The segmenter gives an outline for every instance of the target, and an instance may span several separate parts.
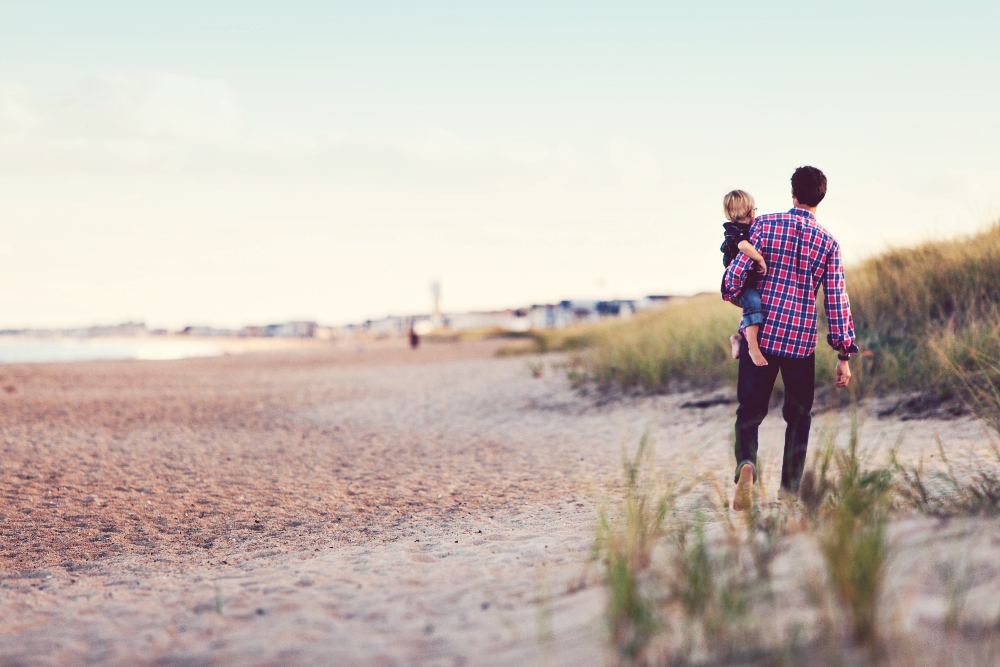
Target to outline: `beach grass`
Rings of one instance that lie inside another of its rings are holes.
[[[923,508],[912,496],[912,485],[892,456],[882,465],[871,460],[871,449],[861,446],[856,411],[846,446],[836,446],[833,432],[807,472],[813,494],[799,502],[758,500],[750,511],[738,513],[719,509],[685,510],[685,490],[654,472],[645,438],[635,456],[626,459],[622,498],[601,511],[595,550],[603,565],[611,646],[619,665],[945,665],[986,664],[997,655],[995,627],[967,617],[976,566],[963,549],[943,542],[927,555],[940,582],[942,613],[933,621],[926,617],[916,629],[897,622],[917,581],[897,571],[891,586],[889,575],[899,548],[899,531],[890,539],[889,526]],[[949,469],[950,482],[937,492],[936,516],[988,522],[992,513],[969,501],[978,486]],[[976,471],[994,477],[1000,469],[1000,460]],[[657,488],[672,488],[668,501],[658,504]],[[785,607],[792,598],[804,606],[791,611]],[[965,523],[964,531],[974,536],[976,524]],[[925,542],[915,542],[909,548],[929,549]],[[976,656],[992,656],[978,664]]]
[[[985,390],[979,385],[968,386],[969,381],[964,373],[956,371],[968,387],[965,396],[971,410],[988,428],[983,435],[991,455],[986,457],[973,455],[971,461],[960,467],[952,462],[939,436],[936,437],[938,465],[934,470],[925,470],[923,458],[915,465],[902,465],[893,457],[892,466],[897,477],[896,490],[900,499],[908,506],[930,516],[946,517],[959,516],[1000,516],[1000,441],[1000,392],[989,378],[985,381],[990,390]]]
[[[623,481],[623,497],[617,513],[611,513],[605,506],[599,513],[598,532],[593,555],[603,563],[609,593],[606,611],[606,617],[612,642],[623,661],[631,662],[643,655],[649,639],[660,630],[651,598],[642,589],[640,581],[652,561],[652,550],[663,534],[665,519],[672,504],[673,492],[671,488],[656,488],[655,481],[650,475],[652,450],[649,434],[645,433],[636,451],[631,457],[625,450],[622,455]]]
[[[702,294],[692,297],[675,299],[661,309],[638,314],[625,320],[613,320],[588,326],[537,332],[538,349],[544,351],[560,350],[574,352],[570,368],[571,378],[579,384],[592,383],[602,390],[615,389],[663,392],[690,386],[709,386],[736,380],[736,366],[731,357],[729,338],[736,330],[740,314],[740,309],[722,301],[717,295]]]
[[[954,369],[970,372],[982,371],[980,360],[1000,357],[1000,223],[984,231],[952,240],[927,242],[914,248],[894,249],[869,259],[848,272],[847,278],[860,344],[874,353],[873,369],[883,387],[890,389],[920,388],[943,392],[959,389],[955,382]]]
[[[848,448],[834,451],[838,482],[832,485],[818,529],[820,548],[827,566],[827,574],[840,602],[848,612],[855,640],[875,654],[879,646],[879,608],[885,576],[888,547],[886,535],[886,526],[893,487],[890,467],[867,467],[859,450],[859,427],[856,409],[852,409],[852,422]]]

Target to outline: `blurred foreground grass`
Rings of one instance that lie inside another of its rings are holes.
[[[727,486],[715,486],[716,496],[693,501],[699,477],[711,480],[709,471],[655,470],[649,435],[643,437],[634,456],[623,452],[623,475],[614,497],[600,508],[592,559],[599,564],[607,592],[605,615],[613,662],[621,667],[702,665],[793,666],[899,665],[903,667],[1000,664],[1000,608],[996,604],[995,551],[977,547],[996,539],[995,518],[1000,510],[1000,451],[995,432],[987,432],[993,454],[956,467],[944,460],[933,472],[899,464],[892,448],[885,464],[874,461],[872,446],[860,443],[860,416],[853,401],[851,427],[846,448],[830,430],[805,472],[798,498],[779,495],[777,501],[755,492],[755,505],[747,512],[731,512]]]
[[[989,360],[1000,359],[1000,223],[983,232],[949,241],[932,241],[911,249],[893,249],[847,270],[847,285],[861,351],[871,354],[864,378],[857,378],[885,390],[933,391],[944,397],[970,381],[978,387],[996,380],[1000,373]],[[715,293],[674,300],[664,308],[626,319],[533,334],[536,351],[571,351],[571,376],[577,383],[592,383],[603,390],[617,389],[662,392],[693,386],[707,387],[736,380],[737,364],[731,359],[728,338],[736,329],[741,310],[725,302]],[[817,382],[831,380],[836,354],[826,346],[821,293],[819,297],[820,327],[817,355]],[[965,375],[965,383],[956,381],[956,371]]]

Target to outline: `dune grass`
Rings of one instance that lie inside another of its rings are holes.
[[[884,387],[892,389],[916,387],[944,391],[955,390],[953,366],[966,371],[979,371],[979,358],[1000,358],[1000,223],[983,232],[949,241],[932,241],[913,248],[892,250],[870,259],[848,272],[847,278],[855,320],[861,345],[874,352],[874,370]]]
[[[945,359],[971,410],[989,428],[983,432],[992,455],[992,461],[976,460],[960,469],[953,465],[939,437],[937,441],[938,459],[943,468],[926,473],[922,460],[915,466],[903,466],[894,460],[893,464],[898,476],[898,492],[907,504],[924,513],[935,516],[1000,516],[1000,390],[996,378],[1000,376],[1000,365],[977,352],[975,356],[976,370],[970,371]]]
[[[887,467],[866,469],[858,450],[857,423],[852,428],[849,449],[836,452],[835,456],[838,473],[837,483],[833,485],[819,538],[820,548],[827,565],[828,576],[839,599],[849,612],[855,640],[875,653],[881,640],[878,634],[878,614],[885,574],[888,547],[885,530],[892,486],[891,472]]]
[[[948,241],[929,242],[914,248],[890,250],[848,269],[847,284],[860,347],[867,355],[864,381],[873,382],[881,390],[931,391],[943,397],[965,388],[956,381],[955,368],[982,378],[1000,379],[1000,367],[983,362],[1000,358],[1000,223],[981,233]],[[571,376],[579,383],[589,383],[603,390],[617,389],[664,392],[692,386],[708,386],[735,381],[737,366],[730,356],[728,337],[735,331],[741,312],[714,293],[675,300],[663,308],[625,320],[533,333],[537,351],[565,350],[573,353]],[[817,382],[831,380],[836,355],[826,344],[820,292],[819,344],[817,350]]]
[[[602,390],[619,389],[663,392],[690,386],[709,386],[736,379],[736,367],[732,359],[728,338],[736,331],[741,310],[721,300],[718,296],[705,294],[675,300],[661,309],[638,314],[626,320],[611,321],[559,331],[543,331],[536,334],[540,350],[575,350],[570,376],[578,383],[592,383]]]
[[[648,433],[642,437],[636,453],[631,457],[623,450],[623,497],[619,512],[612,516],[605,507],[599,512],[598,533],[593,556],[603,560],[609,588],[606,616],[613,643],[622,657],[627,660],[636,660],[643,654],[649,639],[660,630],[652,600],[643,592],[640,581],[652,561],[652,549],[663,534],[664,522],[673,500],[672,489],[657,489],[650,475],[652,451]]]
[[[603,565],[610,641],[619,665],[952,665],[974,664],[969,655],[997,656],[996,626],[962,618],[975,569],[960,548],[932,553],[947,608],[935,625],[927,618],[915,629],[893,620],[902,610],[910,582],[896,580],[890,589],[888,573],[898,548],[887,534],[893,518],[929,511],[926,496],[915,495],[911,477],[892,458],[885,464],[875,465],[859,442],[859,423],[855,411],[847,447],[837,447],[832,433],[803,479],[802,502],[756,503],[748,513],[714,509],[681,511],[686,504],[680,485],[659,479],[653,470],[647,436],[634,457],[623,456],[624,496],[613,510],[601,510],[594,556]],[[977,501],[980,482],[957,474],[948,468],[949,485],[933,494],[933,515],[971,518],[994,513]],[[775,580],[771,565],[795,545],[798,550],[791,571],[787,557]],[[787,609],[791,584],[801,589],[800,609]],[[982,474],[995,478],[1000,468],[998,464]],[[811,550],[818,558],[814,561],[804,554]]]

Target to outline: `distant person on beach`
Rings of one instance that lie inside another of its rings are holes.
[[[752,273],[746,278],[742,291],[732,301],[743,308],[743,316],[739,328],[745,335],[751,359],[756,366],[764,366],[768,364],[759,347],[758,338],[760,327],[764,320],[760,293],[757,288],[757,274],[764,277],[767,272],[766,260],[750,242],[750,226],[754,219],[756,209],[753,197],[743,190],[735,190],[725,195],[723,202],[724,212],[728,222],[724,223],[724,240],[719,250],[723,253],[723,264],[726,268],[742,253],[754,261],[756,273]],[[739,359],[742,334],[734,334],[730,338],[733,359]]]
[[[808,444],[815,382],[815,350],[817,342],[816,296],[822,285],[829,329],[828,342],[838,352],[836,387],[846,387],[851,377],[849,358],[858,352],[838,242],[816,220],[816,210],[827,191],[827,178],[818,168],[807,166],[796,169],[791,179],[793,208],[787,212],[758,216],[751,225],[749,242],[766,259],[767,275],[761,274],[758,283],[764,320],[759,333],[759,346],[768,365],[757,365],[751,361],[744,327],[739,356],[738,403],[735,428],[736,488],[732,508],[738,511],[750,509],[757,470],[758,428],[768,411],[770,396],[779,370],[782,376],[785,394],[783,412],[786,428],[780,490],[787,494],[796,494],[802,477]],[[737,302],[750,276],[754,274],[754,259],[742,252],[728,265],[723,282],[723,299]]]
[[[409,333],[409,341],[411,349],[416,350],[419,346],[420,342],[420,338],[419,334],[415,330],[415,328],[411,326]]]

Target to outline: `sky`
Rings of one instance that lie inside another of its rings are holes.
[[[760,213],[789,209],[791,171],[806,163],[822,168],[830,180],[818,220],[839,239],[848,265],[890,247],[973,232],[1000,218],[1000,48],[1000,2],[496,2],[110,2],[0,1],[0,328],[81,326],[130,320],[173,329],[189,325],[228,327],[302,319],[338,324],[430,310],[432,281],[440,281],[445,311],[493,309],[577,298],[621,298],[717,290],[721,274],[722,196],[736,187],[754,194]]]

